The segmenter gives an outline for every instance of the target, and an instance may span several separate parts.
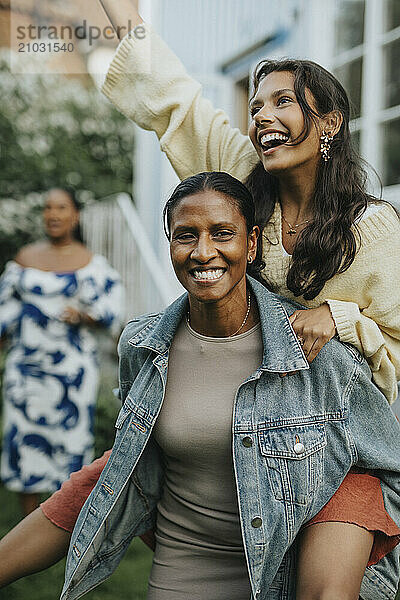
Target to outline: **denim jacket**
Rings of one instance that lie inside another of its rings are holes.
[[[353,465],[375,470],[381,479],[385,505],[394,520],[400,524],[400,428],[385,398],[372,382],[369,368],[357,350],[334,339],[327,344],[312,363],[308,364],[288,318],[299,305],[273,294],[254,279],[248,278],[259,307],[263,342],[263,358],[259,368],[238,387],[234,405],[232,431],[232,448],[241,527],[253,598],[259,600],[295,600],[295,539],[302,525],[313,517],[329,500]],[[120,388],[123,404],[116,422],[116,437],[111,456],[97,484],[81,511],[72,536],[66,567],[66,578],[61,599],[72,600],[80,597],[106,579],[116,568],[133,537],[144,533],[155,526],[158,502],[162,494],[163,474],[162,460],[151,433],[162,405],[167,376],[169,349],[176,330],[187,309],[187,294],[183,294],[162,313],[140,317],[127,325],[120,339]],[[398,547],[376,565],[366,569],[361,592],[363,600],[395,599],[399,567]],[[296,371],[293,376],[279,377],[280,373]]]

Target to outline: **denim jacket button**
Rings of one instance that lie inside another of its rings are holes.
[[[250,448],[253,444],[253,440],[249,437],[244,437],[242,441],[243,446],[247,448]]]
[[[304,444],[303,444],[300,442],[299,442],[295,444],[293,449],[294,449],[295,454],[299,455],[304,453],[305,449]]]
[[[251,523],[252,527],[257,528],[261,527],[262,523],[262,519],[260,517],[256,517],[252,519]]]

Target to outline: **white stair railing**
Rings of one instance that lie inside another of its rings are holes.
[[[126,290],[126,318],[129,319],[142,313],[158,311],[165,307],[176,297],[176,293],[155,253],[139,215],[128,194],[122,193],[108,197],[85,208],[81,214],[81,223],[83,235],[86,243],[92,252],[105,256],[110,263],[120,274]]]

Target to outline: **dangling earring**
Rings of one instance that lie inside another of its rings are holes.
[[[254,257],[250,256],[248,258],[248,262],[250,265],[253,261],[253,258]]]
[[[333,140],[333,136],[332,136],[324,131],[323,131],[320,138],[321,145],[320,146],[320,151],[325,162],[326,162],[331,158],[329,154],[331,148],[331,144]]]

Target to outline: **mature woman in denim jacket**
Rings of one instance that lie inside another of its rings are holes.
[[[171,406],[171,394],[164,394],[171,375],[177,338],[185,332],[201,338],[201,343],[220,341],[239,343],[242,336],[259,336],[260,359],[241,380],[228,408],[229,418],[214,439],[191,436],[199,424],[189,420],[185,441],[194,439],[191,451],[198,455],[206,476],[217,488],[228,473],[237,505],[236,524],[243,541],[242,548],[233,548],[243,568],[234,567],[242,574],[241,595],[235,596],[229,575],[218,588],[215,577],[224,577],[223,565],[208,548],[201,561],[189,551],[183,559],[178,551],[177,569],[186,567],[180,577],[187,588],[171,595],[175,598],[247,598],[250,594],[259,600],[283,600],[296,598],[294,542],[303,525],[313,518],[336,492],[351,466],[377,471],[381,482],[384,502],[391,518],[400,523],[400,463],[398,456],[400,429],[383,395],[371,381],[370,369],[356,350],[333,339],[320,352],[310,367],[288,317],[299,306],[270,292],[261,284],[245,274],[248,265],[255,276],[262,265],[257,250],[258,231],[248,203],[240,202],[247,194],[243,185],[224,173],[196,175],[178,186],[167,209],[167,224],[170,229],[171,256],[176,274],[188,292],[159,314],[141,317],[129,323],[120,340],[120,387],[123,405],[116,423],[117,434],[111,456],[79,517],[72,536],[62,600],[77,599],[107,578],[119,563],[132,538],[160,525],[159,515],[169,513],[165,498],[171,491],[171,459],[164,447],[159,424]],[[347,528],[359,528],[359,560],[364,562],[359,581],[353,582],[350,592],[339,589],[338,598],[394,599],[398,580],[398,547],[364,571],[372,545],[373,534],[355,525],[343,524]],[[149,598],[169,598],[167,588],[160,594],[160,550],[156,548]],[[218,473],[207,445],[216,441],[217,454],[227,438],[232,441],[221,461],[227,468]],[[215,563],[215,571],[206,580],[203,596],[190,587],[198,582],[202,561]],[[198,397],[205,434],[212,432],[215,420],[212,407]],[[178,447],[185,438],[185,428],[179,427],[181,405],[168,432],[176,431]],[[193,482],[189,477],[183,488],[182,512]],[[194,536],[188,546],[197,550],[205,540]],[[216,519],[206,519],[210,528],[205,534],[212,540]],[[34,539],[28,523],[24,540]],[[195,385],[194,371],[187,374],[191,385]],[[168,550],[173,562],[177,549]],[[219,365],[221,377],[228,364]],[[281,377],[287,372],[296,372],[292,377]],[[50,550],[57,545],[50,539],[48,543]],[[161,550],[163,532],[158,531]],[[199,519],[189,510],[189,519]],[[0,556],[7,560],[2,546]],[[243,363],[246,356],[236,354]]]

